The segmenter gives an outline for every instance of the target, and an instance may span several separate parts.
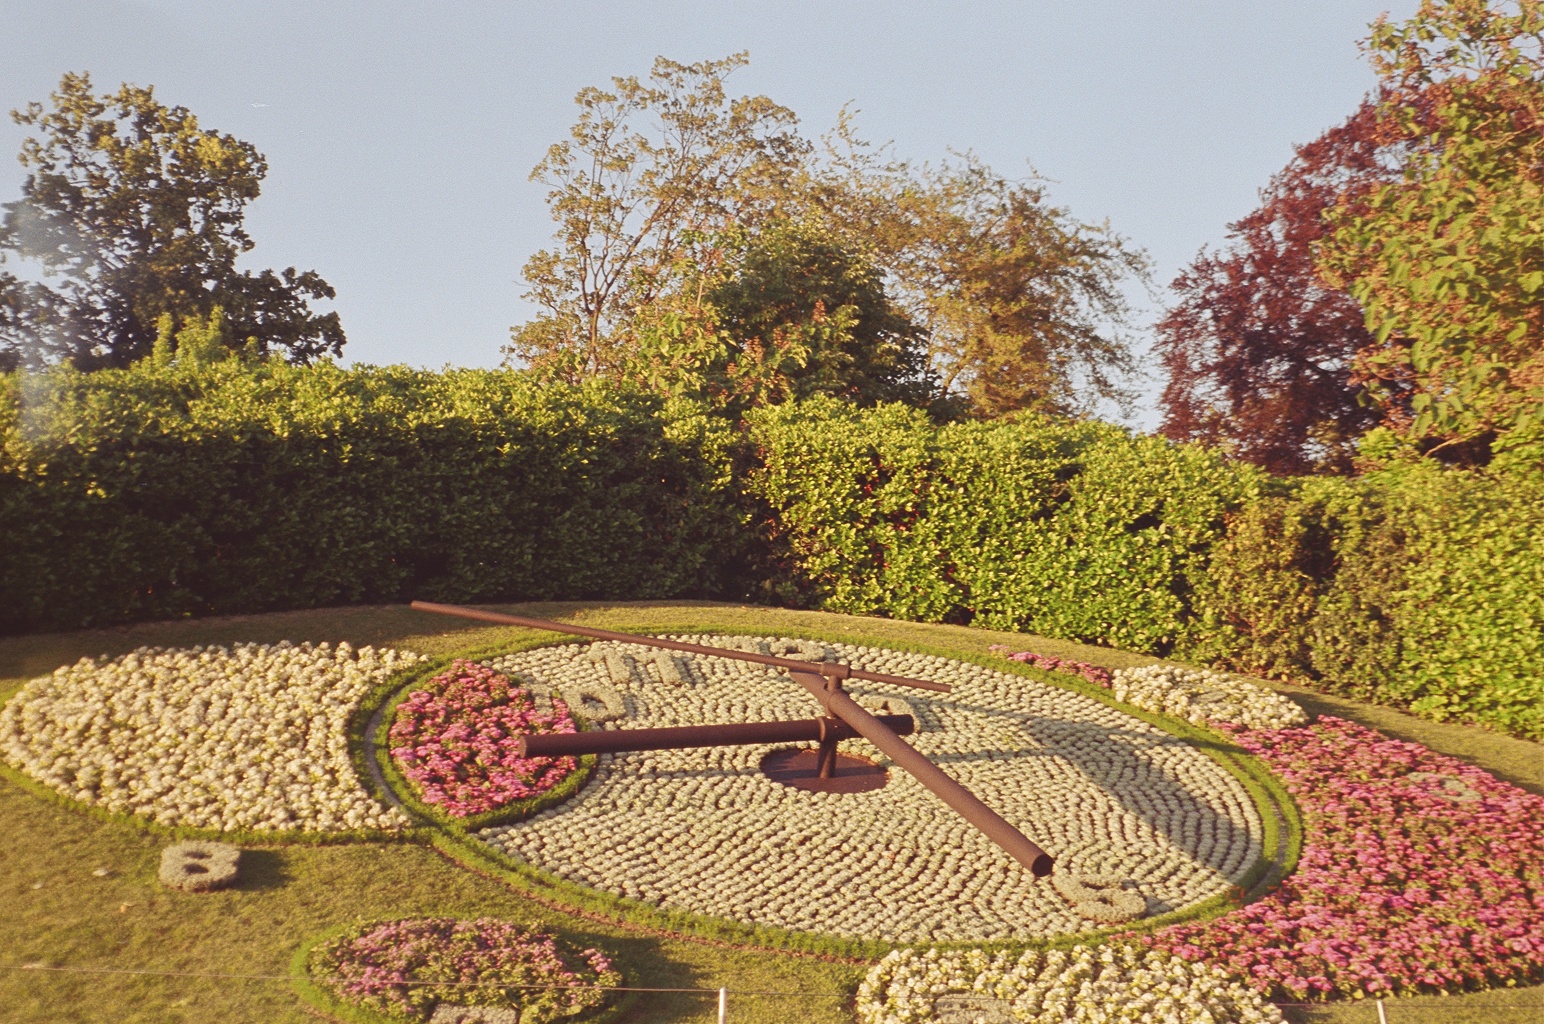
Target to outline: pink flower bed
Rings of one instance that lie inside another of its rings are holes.
[[[1264,899],[1208,922],[1176,925],[1147,937],[1151,945],[1226,968],[1270,995],[1302,1000],[1354,994],[1384,995],[1404,991],[1444,991],[1539,980],[1544,973],[1544,800],[1460,761],[1337,718],[1325,716],[1309,726],[1256,731],[1223,726],[1243,748],[1260,757],[1283,781],[1304,813],[1305,845],[1296,871]]]
[[[597,986],[617,986],[622,979],[608,956],[594,949],[571,950],[550,935],[498,920],[415,919],[372,924],[318,947],[310,956],[311,977],[345,1001],[399,1018],[426,1020],[436,1005],[519,1007],[521,1024],[568,1019],[605,1004],[606,994]]]
[[[1079,676],[1092,683],[1107,688],[1111,686],[1112,674],[1102,667],[1083,662],[1041,655],[1030,652],[1003,653],[1010,651],[1006,645],[992,645],[988,649],[1001,654],[1008,660],[1026,664],[1042,670],[1063,672]]]
[[[495,670],[458,659],[448,671],[434,678],[426,688],[414,692],[399,704],[390,734],[391,752],[406,777],[417,787],[424,801],[458,817],[482,813],[549,791],[578,766],[575,758],[522,758],[517,754],[521,734],[541,732],[571,733],[577,730],[564,702],[554,697],[552,714],[539,713],[529,693]]]

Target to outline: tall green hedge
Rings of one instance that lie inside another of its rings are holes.
[[[1544,482],[1536,467],[1494,473],[1445,469],[1427,462],[1396,466],[1358,478],[1272,479],[1202,448],[1135,436],[1111,425],[1027,419],[936,426],[914,411],[892,407],[865,410],[822,401],[762,411],[752,425],[762,467],[749,484],[767,506],[776,557],[772,591],[784,600],[850,612],[1017,629],[1296,679],[1356,697],[1536,737],[1544,731]]]
[[[230,363],[0,378],[0,632],[63,629],[147,619],[423,598],[453,601],[756,595],[773,603],[1021,630],[1297,679],[1335,692],[1536,737],[1544,735],[1544,486],[1537,464],[1490,473],[1402,462],[1355,479],[1276,480],[1206,449],[1140,436],[1107,424],[1028,418],[940,425],[902,405],[859,409],[828,398],[756,411],[743,431],[693,406],[605,388],[537,384],[519,373]]]
[[[933,426],[921,412],[894,406],[862,411],[832,400],[764,410],[751,428],[762,466],[751,486],[771,507],[775,541],[783,554],[777,590],[785,599],[841,611],[1019,629],[1145,651],[1168,652],[1183,644],[1196,625],[1191,591],[1206,572],[1208,552],[1225,531],[1225,515],[1260,489],[1260,474],[1225,462],[1213,451],[1140,437],[1106,424],[1030,418]]]
[[[517,373],[288,366],[278,362],[246,367],[235,360],[214,365],[7,377],[0,398],[0,631],[70,629],[135,620],[424,598],[456,601],[714,594],[724,585],[744,544],[729,465],[730,436],[726,426],[691,409],[595,388],[541,387]]]

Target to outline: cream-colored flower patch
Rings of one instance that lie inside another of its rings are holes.
[[[0,755],[9,764],[67,797],[114,812],[144,815],[162,825],[218,829],[341,831],[361,829],[396,830],[409,824],[400,811],[379,805],[362,787],[349,757],[347,728],[350,717],[365,693],[420,656],[383,649],[281,644],[181,649],[143,648],[117,659],[86,659],[26,684],[0,711]]]
[[[979,951],[895,950],[872,968],[859,989],[856,1004],[858,1024],[1112,1024],[1149,1021],[1170,1024],[1280,1024],[1281,1012],[1252,989],[1215,967],[1128,945],[1108,944],[1097,947],[991,955]]]

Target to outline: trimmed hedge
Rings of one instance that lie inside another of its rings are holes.
[[[1211,450],[1135,435],[1113,425],[1032,417],[939,425],[904,405],[859,409],[828,398],[755,411],[743,432],[693,405],[605,387],[540,384],[517,372],[228,363],[0,378],[0,632],[70,629],[140,620],[424,598],[454,602],[715,596],[1024,631],[1295,679],[1351,696],[1538,738],[1544,735],[1544,477],[1536,463],[1469,472],[1415,460],[1355,478],[1274,479]]]
[[[289,366],[275,361],[247,367],[234,360],[215,365],[0,376],[0,632],[82,628],[130,621],[425,598],[454,601],[712,595],[723,589],[745,545],[729,468],[730,430],[690,407],[594,387],[541,386],[515,372]]]
[[[1135,435],[1109,425],[1032,418],[936,426],[914,411],[896,407],[860,410],[828,401],[764,410],[752,422],[762,467],[750,485],[768,504],[777,553],[771,591],[785,601],[838,611],[1019,630],[1300,680],[1353,697],[1538,738],[1544,735],[1544,479],[1535,465],[1493,472],[1446,469],[1428,462],[1401,464],[1358,478],[1273,479],[1208,450]]]
[[[762,459],[751,486],[773,509],[774,537],[782,556],[774,591],[787,600],[836,611],[1024,630],[1140,651],[1167,653],[1184,643],[1194,627],[1191,591],[1206,571],[1207,553],[1225,532],[1225,514],[1258,493],[1263,477],[1203,448],[1138,437],[1108,424],[1031,418],[934,426],[918,411],[897,406],[866,410],[822,400],[765,410],[753,420],[752,435]]]

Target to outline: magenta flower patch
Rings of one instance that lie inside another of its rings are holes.
[[[1006,653],[1011,650],[1005,645],[990,645],[989,650],[1001,654],[1008,660],[1025,664],[1041,670],[1062,672],[1078,676],[1092,683],[1107,688],[1111,687],[1112,675],[1107,669],[1089,663],[1026,652]]]
[[[345,1001],[397,1017],[426,1020],[437,1005],[517,1007],[522,1023],[566,1020],[606,1004],[605,988],[620,985],[621,977],[608,956],[594,948],[574,949],[548,934],[495,919],[412,919],[365,925],[314,950],[309,961],[312,977]]]
[[[565,703],[553,697],[551,714],[539,712],[530,694],[507,677],[486,667],[458,659],[447,672],[435,677],[425,688],[415,691],[399,704],[389,735],[391,753],[405,777],[415,785],[423,801],[459,818],[487,812],[548,791],[578,767],[576,758],[523,758],[518,755],[519,738],[526,733],[573,733],[577,729]]]
[[[1250,981],[1260,991],[1293,999],[1322,999],[1330,996],[1480,988],[1507,982],[1538,982],[1544,969],[1544,800],[1463,762],[1326,715],[1310,726],[1254,731],[1225,727],[1242,747],[1261,758],[1283,781],[1304,812],[1305,846],[1295,872],[1266,898],[1209,922],[1176,925],[1148,937],[1148,943],[1186,958],[1216,964]]]

